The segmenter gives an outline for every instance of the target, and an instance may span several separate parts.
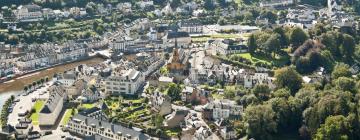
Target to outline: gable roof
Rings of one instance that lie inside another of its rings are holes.
[[[55,84],[49,88],[50,95],[44,106],[40,112],[41,113],[52,113],[59,104],[59,103],[63,102],[63,98],[65,90],[61,85],[58,85],[57,83]]]

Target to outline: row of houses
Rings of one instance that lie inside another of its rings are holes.
[[[24,56],[20,57],[19,61],[17,63],[18,68],[21,70],[30,70],[55,64],[62,63],[68,61],[72,61],[80,59],[88,56],[88,46],[85,44],[81,44],[70,42],[69,42],[62,45],[49,44],[33,45],[29,45],[28,48],[27,52]]]

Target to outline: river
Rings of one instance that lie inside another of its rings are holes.
[[[25,85],[29,85],[30,84],[34,81],[40,80],[42,78],[49,77],[49,81],[51,79],[55,73],[61,73],[67,70],[72,69],[82,64],[92,65],[97,64],[98,64],[104,61],[105,60],[99,57],[94,57],[96,58],[92,58],[85,60],[67,64],[57,66],[37,72],[25,75],[3,83],[0,83],[0,110],[5,102],[11,95],[15,95],[15,96],[22,92],[22,89],[23,91]]]

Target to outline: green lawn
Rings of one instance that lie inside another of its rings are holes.
[[[242,38],[246,39],[247,34],[241,34],[243,35],[237,34],[214,34],[212,35],[199,36],[193,37],[191,38],[193,42],[205,42],[210,39],[214,39],[218,38],[227,39],[238,38]]]
[[[33,107],[34,109],[35,107],[36,112],[31,115],[30,117],[32,120],[33,125],[39,125],[39,113],[43,106],[45,102],[41,100],[37,100],[39,101],[36,101]]]
[[[254,56],[252,57],[250,53],[243,53],[241,54],[237,54],[240,56],[251,61],[253,63],[260,62],[268,64],[271,64],[271,62],[267,59]]]
[[[98,104],[97,103],[93,103],[89,104],[90,103],[84,103],[86,104],[82,104],[81,107],[84,108],[89,109],[94,107]]]
[[[255,65],[255,63],[260,62],[269,65],[273,64],[273,66],[278,67],[280,67],[286,65],[289,60],[290,60],[290,56],[282,56],[276,55],[276,57],[275,58],[265,57],[267,56],[256,55],[252,55],[249,53],[241,53],[239,54],[234,54],[229,57],[230,58],[237,55],[241,57],[251,61],[252,65]]]
[[[64,115],[61,123],[62,125],[66,125],[72,116],[72,109],[66,109],[66,111]],[[76,108],[74,111],[76,112],[74,113],[75,115],[77,111]]]

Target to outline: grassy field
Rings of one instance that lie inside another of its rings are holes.
[[[229,57],[230,58],[236,55],[240,56],[241,57],[250,61],[251,61],[252,65],[255,65],[255,63],[260,62],[269,65],[269,66],[272,65],[276,67],[280,67],[286,65],[289,60],[290,60],[289,56],[280,56],[278,55],[274,58],[269,58],[265,56],[257,55],[252,55],[249,53],[243,53],[239,54],[234,54]]]
[[[34,109],[35,107],[36,112],[31,115],[30,117],[32,120],[33,125],[39,125],[39,113],[42,108],[44,105],[45,101],[39,100],[37,101],[36,101],[33,107]]]
[[[191,38],[193,42],[205,42],[210,39],[218,39],[216,38],[226,39],[241,38],[245,39],[247,38],[246,36],[248,35],[244,34],[212,34],[214,35],[209,35],[199,36],[193,37]]]
[[[244,58],[249,60],[253,63],[260,62],[268,64],[272,64],[271,63],[268,59],[264,58],[260,58],[260,57],[253,56],[249,53],[244,53],[240,54],[235,54],[238,55]]]
[[[85,103],[80,105],[82,106],[80,107],[87,109],[89,109],[94,107],[98,104],[96,103]]]
[[[64,115],[61,123],[62,125],[66,125],[72,116],[72,109],[66,109],[66,111]],[[77,112],[77,110],[73,110],[75,111],[74,114],[78,113]]]

